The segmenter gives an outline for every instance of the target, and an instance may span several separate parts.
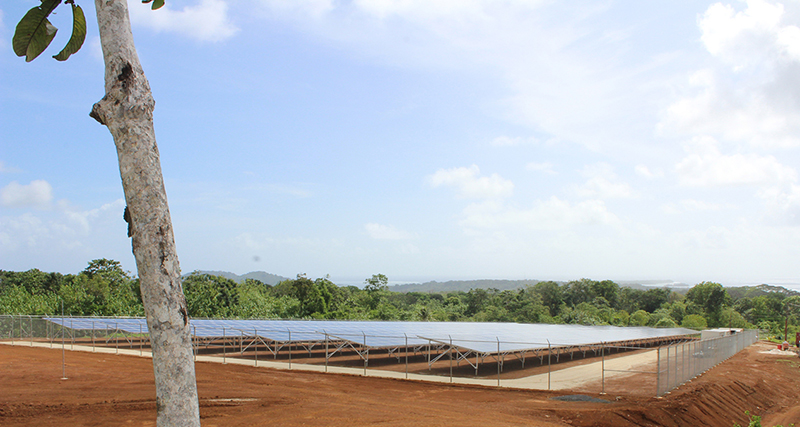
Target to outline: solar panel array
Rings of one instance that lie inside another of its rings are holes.
[[[696,334],[694,330],[679,328],[663,328],[504,323],[454,322],[349,321],[319,320],[241,320],[191,319],[190,324],[193,334],[198,337],[209,338],[243,336],[252,337],[256,336],[273,341],[289,343],[320,342],[329,339],[341,339],[371,348],[388,348],[409,345],[423,345],[432,342],[445,343],[480,353],[504,353],[547,348],[548,344],[554,347],[584,345]],[[46,320],[71,329],[88,330],[119,330],[133,334],[148,332],[145,318],[65,318],[51,317]]]

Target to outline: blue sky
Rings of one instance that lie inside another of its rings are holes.
[[[482,278],[662,280],[738,283],[800,283],[800,79],[800,1],[702,1],[346,0],[171,0],[158,12],[132,0],[130,6],[136,46],[156,100],[155,125],[182,270],[226,270],[241,274],[258,269],[289,277],[330,275],[336,283],[358,283],[375,273],[385,273],[393,282]],[[38,0],[21,0],[0,5],[0,269],[79,272],[91,258],[112,258],[136,272],[122,215],[124,207],[115,150],[109,132],[87,116],[93,103],[103,96],[103,67],[92,1],[79,0],[90,27],[84,48],[63,64],[51,59],[70,36],[69,13],[63,6],[52,20],[60,30],[50,49],[30,64],[14,55],[10,43],[16,23]]]

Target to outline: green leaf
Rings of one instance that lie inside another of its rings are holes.
[[[86,36],[86,23],[85,16],[80,6],[76,6],[73,2],[72,6],[73,18],[73,28],[71,37],[67,44],[58,55],[55,55],[54,58],[59,61],[64,61],[67,59],[73,54],[79,51],[83,44]]]
[[[42,4],[29,10],[17,25],[12,41],[13,49],[16,55],[26,57],[26,62],[30,62],[42,53],[49,45],[55,36],[58,29],[52,25],[47,18],[60,3],[63,0],[42,0]]]
[[[154,10],[158,9],[164,6],[165,2],[165,0],[154,0],[152,4],[151,9]]]

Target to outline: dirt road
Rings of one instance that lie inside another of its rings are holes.
[[[747,425],[744,411],[763,416],[765,425],[800,423],[800,393],[794,385],[800,383],[800,358],[759,353],[773,346],[759,342],[703,375],[662,398],[628,393],[641,387],[651,387],[652,376],[631,376],[607,380],[607,395],[592,395],[609,403],[555,401],[553,397],[569,394],[565,391],[512,390],[461,384],[444,384],[315,372],[289,371],[240,365],[197,362],[197,369],[203,426],[345,426],[378,424],[396,426],[440,425],[487,426],[711,426],[730,427],[736,422]],[[61,350],[0,345],[0,426],[105,426],[110,425],[155,426],[155,405],[152,365],[150,359],[123,355],[67,352],[67,380],[62,380]]]

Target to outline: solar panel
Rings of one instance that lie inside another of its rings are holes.
[[[286,343],[322,342],[326,340],[344,340],[369,348],[390,348],[408,345],[420,346],[433,342],[447,344],[484,354],[512,352],[560,347],[581,346],[593,344],[696,334],[694,330],[679,328],[661,328],[536,324],[471,322],[420,322],[374,321],[300,320],[246,320],[190,319],[192,335],[204,338],[243,336],[254,337]],[[148,332],[145,318],[64,318],[52,317],[47,320],[71,329],[93,330],[117,330],[135,334]]]

